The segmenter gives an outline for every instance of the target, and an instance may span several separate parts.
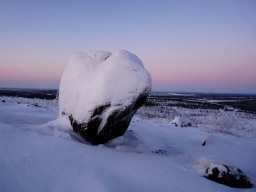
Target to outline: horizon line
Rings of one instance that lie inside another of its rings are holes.
[[[198,94],[232,94],[249,95],[256,95],[256,91],[255,93],[251,92],[221,92],[223,91],[218,92],[214,92],[200,91],[173,91],[165,90],[167,91],[155,90],[151,90],[151,93],[172,93],[193,94],[197,93]],[[25,89],[30,90],[59,90],[59,88],[33,88],[35,87],[25,88],[9,87],[0,87],[0,89],[4,89],[8,90],[12,89],[27,90]]]

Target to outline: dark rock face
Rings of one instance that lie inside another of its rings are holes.
[[[253,185],[252,184],[248,178],[240,169],[225,165],[220,165],[225,167],[225,170],[221,169],[220,171],[219,166],[218,166],[211,168],[207,168],[205,177],[208,179],[216,182],[222,184],[232,187],[237,188],[252,188]]]
[[[112,139],[123,135],[127,130],[133,116],[136,112],[142,105],[146,103],[149,93],[149,89],[140,96],[134,100],[134,102],[124,109],[116,110],[105,120],[102,114],[107,110],[112,107],[111,104],[104,105],[96,107],[88,123],[79,123],[73,119],[72,115],[69,116],[70,121],[74,131],[78,133],[88,141],[95,145],[102,144],[107,142]],[[102,128],[98,133],[98,129],[102,122],[102,121],[106,121],[105,125]]]

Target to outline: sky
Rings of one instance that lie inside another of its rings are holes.
[[[108,0],[69,0],[41,0],[0,0],[0,87],[25,88],[58,88],[62,74],[65,68],[68,58],[75,52],[98,50],[114,51],[118,49],[127,50],[137,55],[142,61],[151,74],[153,82],[153,91],[192,92],[249,93],[256,93],[256,0],[250,0],[135,0]]]

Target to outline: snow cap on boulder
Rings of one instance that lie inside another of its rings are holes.
[[[70,59],[62,76],[59,91],[59,116],[66,115],[70,118],[73,129],[86,139],[94,144],[104,143],[113,138],[123,135],[127,128],[133,115],[140,106],[145,103],[151,90],[151,77],[149,72],[145,69],[143,64],[137,56],[127,51],[119,50],[112,53],[105,51],[100,51],[82,52],[74,54]]]

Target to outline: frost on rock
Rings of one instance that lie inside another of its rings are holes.
[[[104,51],[98,51],[78,53],[74,54],[70,59],[62,76],[59,92],[59,116],[65,115],[69,117],[74,131],[77,132],[88,141],[94,144],[104,143],[112,139],[124,134],[128,127],[132,117],[138,108],[142,106],[146,102],[151,89],[151,77],[149,72],[144,68],[143,64],[139,58],[130,52],[121,50],[112,53]]]

